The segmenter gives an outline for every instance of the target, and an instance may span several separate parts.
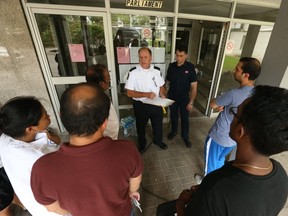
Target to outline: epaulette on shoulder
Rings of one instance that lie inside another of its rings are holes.
[[[129,70],[130,72],[136,69],[136,67],[134,67]]]
[[[158,66],[154,66],[154,70],[155,69],[160,71],[160,68]]]

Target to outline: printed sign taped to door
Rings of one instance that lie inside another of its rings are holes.
[[[85,61],[85,56],[84,51],[83,44],[70,44],[68,45],[70,54],[71,62],[85,62],[86,60]]]

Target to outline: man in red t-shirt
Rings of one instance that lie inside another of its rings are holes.
[[[31,186],[36,200],[43,205],[49,210],[63,215],[71,213],[74,216],[89,216],[130,215],[132,207],[131,202],[131,197],[135,197],[138,201],[141,197],[137,191],[140,185],[143,168],[143,162],[134,143],[126,140],[113,140],[108,137],[103,137],[103,132],[106,128],[110,105],[110,101],[107,95],[97,88],[94,84],[82,83],[67,89],[63,94],[60,101],[60,107],[61,119],[63,124],[70,135],[69,142],[61,145],[59,151],[41,157],[33,166],[31,177]]]

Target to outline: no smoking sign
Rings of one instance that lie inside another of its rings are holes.
[[[143,31],[143,37],[148,38],[152,37],[151,36],[151,29],[149,28],[144,28]]]
[[[234,43],[231,41],[227,43],[227,50],[232,50],[234,47]]]

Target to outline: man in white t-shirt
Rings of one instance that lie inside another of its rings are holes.
[[[154,99],[158,97],[165,97],[164,80],[161,75],[160,68],[151,65],[152,58],[152,54],[150,49],[146,47],[141,47],[138,52],[139,58],[139,65],[131,69],[128,77],[126,82],[125,89],[127,89],[127,95],[133,99],[133,103],[134,113],[136,120],[136,124],[137,132],[138,136],[139,148],[140,153],[144,153],[147,142],[145,135],[145,131],[149,118],[152,124],[153,134],[153,143],[157,145],[164,150],[168,148],[166,144],[162,140],[162,131],[163,111],[161,107],[143,103],[142,101],[148,98],[150,99]]]

